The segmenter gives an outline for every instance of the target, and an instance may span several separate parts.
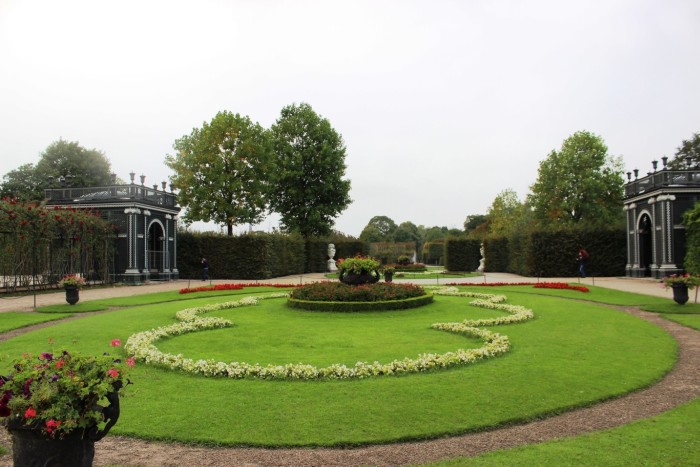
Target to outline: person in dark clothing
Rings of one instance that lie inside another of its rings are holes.
[[[202,271],[202,281],[205,281],[209,279],[209,264],[206,258],[202,257],[201,259]]]
[[[577,257],[578,262],[579,260],[579,273],[582,278],[586,278],[585,267],[585,262],[589,259],[589,255],[585,249],[581,248],[580,247]]]

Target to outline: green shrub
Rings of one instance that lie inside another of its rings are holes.
[[[443,264],[444,249],[444,245],[445,245],[443,241],[437,241],[433,242],[425,242],[423,249],[423,258],[425,263],[428,264],[439,265]]]
[[[401,300],[425,295],[424,289],[419,286],[412,284],[379,283],[356,286],[352,286],[339,282],[320,282],[306,285],[295,289],[291,292],[290,297],[297,300],[316,301],[373,302],[382,301]]]
[[[309,311],[349,312],[384,311],[410,309],[420,307],[434,302],[432,292],[421,296],[399,300],[368,302],[358,302],[316,301],[300,300],[289,298],[287,302],[288,306]]]
[[[479,265],[479,261],[481,257],[480,252],[480,247],[481,243],[479,240],[462,238],[448,238],[445,244],[445,268],[449,271],[475,271]]]

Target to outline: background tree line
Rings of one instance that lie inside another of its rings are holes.
[[[175,172],[169,179],[177,191],[179,204],[186,209],[181,219],[187,224],[195,221],[214,222],[227,227],[228,234],[232,235],[234,225],[259,223],[269,211],[280,214],[283,232],[298,233],[304,238],[331,234],[335,219],[351,202],[349,195],[350,181],[344,178],[346,150],[342,137],[327,120],[316,113],[308,103],[285,106],[277,120],[268,130],[246,116],[226,111],[220,112],[210,121],[174,142],[175,154],[165,156],[165,164]],[[1,197],[40,202],[44,199],[44,190],[58,184],[59,179],[71,176],[72,185],[77,187],[104,186],[114,182],[109,161],[101,151],[83,148],[79,143],[60,140],[51,144],[42,154],[37,164],[26,164],[4,175],[0,190]]]

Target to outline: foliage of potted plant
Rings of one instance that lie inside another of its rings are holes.
[[[71,305],[76,304],[79,300],[79,291],[85,284],[84,278],[75,274],[68,274],[63,277],[58,283],[59,287],[63,287],[66,292],[66,301]]]
[[[662,281],[665,288],[672,288],[674,301],[682,305],[688,301],[688,290],[700,285],[700,277],[688,274],[674,274],[663,278]]]
[[[126,377],[129,367],[135,365],[132,357],[124,362],[107,354],[99,356],[84,356],[64,350],[60,352],[47,352],[36,355],[25,354],[13,362],[13,371],[7,376],[0,376],[0,416],[4,417],[3,422],[12,436],[14,465],[45,465],[50,460],[51,465],[91,465],[94,457],[94,442],[102,439],[116,422],[119,416],[119,394],[129,381]],[[122,345],[117,339],[111,342],[113,346]],[[106,402],[110,405],[99,405]]]
[[[384,265],[382,269],[384,276],[385,282],[392,282],[394,273],[395,273],[395,269],[396,268],[391,265]]]
[[[358,285],[368,283],[374,283],[378,282],[380,275],[379,276],[380,261],[370,257],[362,256],[357,256],[350,258],[342,259],[337,262],[337,266],[339,271],[339,280],[344,283],[351,285]]]

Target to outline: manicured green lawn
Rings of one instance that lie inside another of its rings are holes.
[[[575,466],[698,466],[700,457],[700,398],[678,408],[652,418],[635,422],[616,428],[578,437],[525,446],[517,448],[489,453],[473,458],[462,457],[429,465],[445,467],[450,466]]]
[[[0,313],[0,333],[6,332],[44,322],[58,320],[72,315],[70,314],[50,315],[52,316],[32,313],[12,312]]]
[[[697,330],[700,330],[700,314],[666,314],[662,316],[667,319]]]
[[[628,296],[595,289],[589,294],[571,291],[547,291],[545,295],[515,287],[504,289],[468,287],[469,291],[507,294],[510,303],[526,306],[535,312],[535,320],[490,329],[509,336],[513,347],[508,354],[469,366],[428,373],[344,381],[272,381],[205,378],[139,364],[133,373],[134,383],[122,403],[122,416],[111,432],[145,438],[228,445],[301,446],[350,445],[438,437],[528,420],[595,402],[650,385],[671,368],[676,356],[676,343],[660,329],[637,318],[594,304],[557,298],[632,300]],[[265,300],[258,306],[215,312],[212,316],[224,316],[236,323],[232,328],[194,333],[158,342],[158,347],[187,356],[264,363],[352,363],[356,360],[382,360],[480,345],[478,341],[427,328],[432,322],[491,316],[495,313],[470,306],[465,298],[437,297],[434,305],[404,312],[341,314],[287,310],[282,299]],[[65,348],[101,354],[115,337],[125,341],[131,334],[176,322],[175,312],[184,308],[235,299],[238,294],[165,302],[144,295],[115,300],[122,306],[146,303],[43,329],[0,343],[0,368],[7,369],[12,356],[28,351],[47,351],[50,338],[56,351]],[[264,290],[248,289],[246,293],[260,293]]]

